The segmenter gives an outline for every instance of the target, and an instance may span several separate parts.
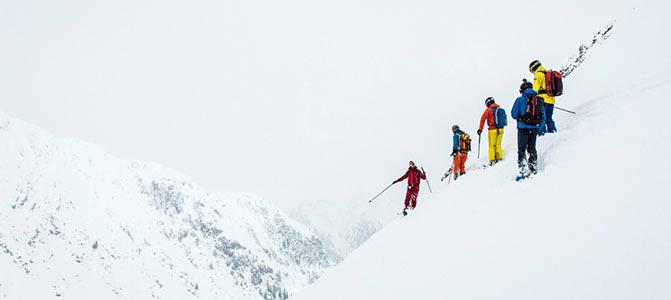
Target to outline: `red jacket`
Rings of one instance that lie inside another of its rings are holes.
[[[493,108],[497,108],[501,107],[498,104],[494,103],[487,108],[481,117],[479,128],[480,131],[481,129],[482,131],[485,120],[487,120],[488,128],[490,130],[497,129],[495,126],[495,122]]]
[[[419,170],[415,167],[410,167],[406,173],[401,177],[395,181],[395,183],[403,180],[407,178],[408,178],[408,185],[412,185],[419,184],[420,182],[420,178],[422,179],[426,179],[426,176]]]

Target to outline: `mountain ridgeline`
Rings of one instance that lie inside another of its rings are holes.
[[[42,130],[20,121],[0,115],[0,194],[4,202],[0,206],[0,265],[3,271],[0,277],[0,298],[15,299],[40,299],[64,297],[70,299],[233,299],[287,299],[292,293],[317,279],[334,261],[319,238],[305,227],[288,217],[278,209],[251,195],[240,193],[209,193],[178,173],[154,164],[120,160],[109,155],[96,146],[74,140],[55,138]]]

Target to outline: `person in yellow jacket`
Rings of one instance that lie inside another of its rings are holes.
[[[539,60],[535,60],[530,63],[529,67],[529,71],[534,74],[533,86],[533,90],[537,92],[544,100],[543,111],[546,117],[546,125],[544,128],[540,128],[539,132],[539,136],[543,136],[546,132],[551,133],[557,132],[556,126],[554,121],[552,117],[555,103],[555,98],[547,93],[547,86],[546,73],[547,69],[544,68]]]
[[[493,97],[488,97],[485,102],[486,109],[481,117],[477,134],[481,135],[486,120],[488,127],[489,158],[490,167],[502,160],[502,147],[501,147],[503,135],[503,127],[497,127],[495,120],[495,111],[501,108],[495,101]]]

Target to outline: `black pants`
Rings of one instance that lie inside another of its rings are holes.
[[[528,165],[530,171],[535,172],[537,171],[537,159],[536,142],[538,134],[538,129],[524,128],[518,128],[518,164],[519,168],[523,168],[524,164],[526,160],[526,152],[530,153],[529,154]]]

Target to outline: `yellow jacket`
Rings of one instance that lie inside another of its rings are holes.
[[[546,84],[546,74],[547,68],[546,70],[543,66],[539,66],[534,73],[533,90],[537,92],[544,100],[545,103],[551,104],[555,104],[555,97],[551,96],[546,93],[547,88]]]

